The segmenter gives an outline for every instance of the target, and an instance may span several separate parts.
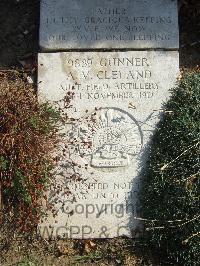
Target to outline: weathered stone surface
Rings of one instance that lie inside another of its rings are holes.
[[[113,48],[129,48],[134,49],[157,48],[179,48],[179,46],[177,0],[101,0],[49,0],[41,0],[41,6],[40,41],[40,45],[42,49],[59,50],[66,49]]]
[[[63,127],[64,140],[61,149],[65,153],[60,158],[56,172],[55,180],[56,188],[53,186],[49,194],[49,202],[54,205],[56,212],[55,219],[50,212],[47,219],[40,224],[40,231],[42,235],[48,237],[47,233],[52,231],[54,236],[60,236],[72,238],[98,238],[113,237],[121,235],[133,236],[140,230],[138,220],[133,217],[140,217],[140,207],[138,203],[138,192],[140,187],[142,176],[141,172],[144,166],[148,154],[149,140],[163,111],[163,101],[166,101],[170,94],[169,90],[174,86],[179,66],[178,52],[145,51],[129,52],[79,52],[39,54],[39,75],[38,79],[40,100],[46,99],[52,102],[57,102],[65,98],[67,104],[68,96],[73,94],[70,108],[65,110],[70,118],[78,119]],[[74,181],[68,178],[75,173],[80,176],[81,181]],[[70,170],[68,158],[76,163]],[[66,193],[70,187],[71,194]],[[61,101],[59,105],[63,108]]]

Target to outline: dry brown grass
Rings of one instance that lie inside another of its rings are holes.
[[[12,72],[0,72],[0,179],[4,208],[7,213],[11,211],[12,215],[21,229],[26,230],[37,224],[41,211],[41,199],[44,195],[44,193],[51,175],[50,171],[53,165],[53,159],[52,152],[58,140],[58,133],[57,122],[59,119],[59,113],[54,110],[49,103],[39,104],[34,90],[33,85],[27,84],[22,75]]]

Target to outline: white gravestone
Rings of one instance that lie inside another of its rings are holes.
[[[40,100],[46,99],[53,103],[58,102],[63,99],[67,99],[68,95],[73,95],[69,108],[65,111],[71,119],[63,128],[64,140],[59,149],[64,150],[56,169],[55,184],[49,192],[48,202],[54,206],[54,216],[50,210],[48,217],[40,224],[39,229],[42,236],[46,237],[50,235],[71,238],[110,238],[123,235],[134,236],[141,230],[139,220],[135,219],[140,216],[140,210],[138,202],[138,197],[142,176],[141,172],[147,159],[149,142],[160,116],[163,112],[163,102],[169,98],[170,94],[169,90],[175,85],[179,67],[178,51],[129,51],[127,52],[78,52],[39,54],[39,74],[38,79]],[[78,182],[69,177],[74,173],[81,178]],[[73,164],[73,172],[69,165],[69,157]],[[61,109],[64,104],[60,102]]]
[[[153,48],[178,49],[179,45],[178,23],[177,0],[41,0],[41,7],[40,36],[40,45],[43,50],[87,49],[96,48],[114,49],[121,48],[140,49]]]

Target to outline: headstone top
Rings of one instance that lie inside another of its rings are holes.
[[[85,49],[98,49],[102,48],[107,49],[154,49],[159,48],[174,49],[178,49],[179,45],[177,1],[175,0],[92,0],[41,0],[41,7],[40,40],[40,47],[45,50]]]

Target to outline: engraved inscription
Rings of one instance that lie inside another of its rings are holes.
[[[109,1],[105,0],[94,0],[96,1],[86,0],[82,1],[78,0],[60,0],[55,2],[54,0],[42,0],[41,11],[41,21],[40,42],[46,48],[97,48],[133,48],[159,47],[178,48],[178,30],[177,7],[176,1],[166,0],[147,0],[143,1],[131,0],[113,0]]]
[[[115,55],[108,57],[104,56],[95,58],[92,56],[89,57],[81,56],[81,58],[75,57],[73,59],[68,57],[62,59],[62,65],[65,71],[67,81],[61,82],[61,88],[68,92],[73,91],[73,96],[74,100],[78,99],[88,101],[96,101],[107,99],[115,101],[127,99],[135,100],[142,99],[148,100],[156,97],[159,91],[160,85],[155,79],[155,75],[152,71],[152,60],[146,57],[139,57],[123,56],[123,53],[121,56]]]

